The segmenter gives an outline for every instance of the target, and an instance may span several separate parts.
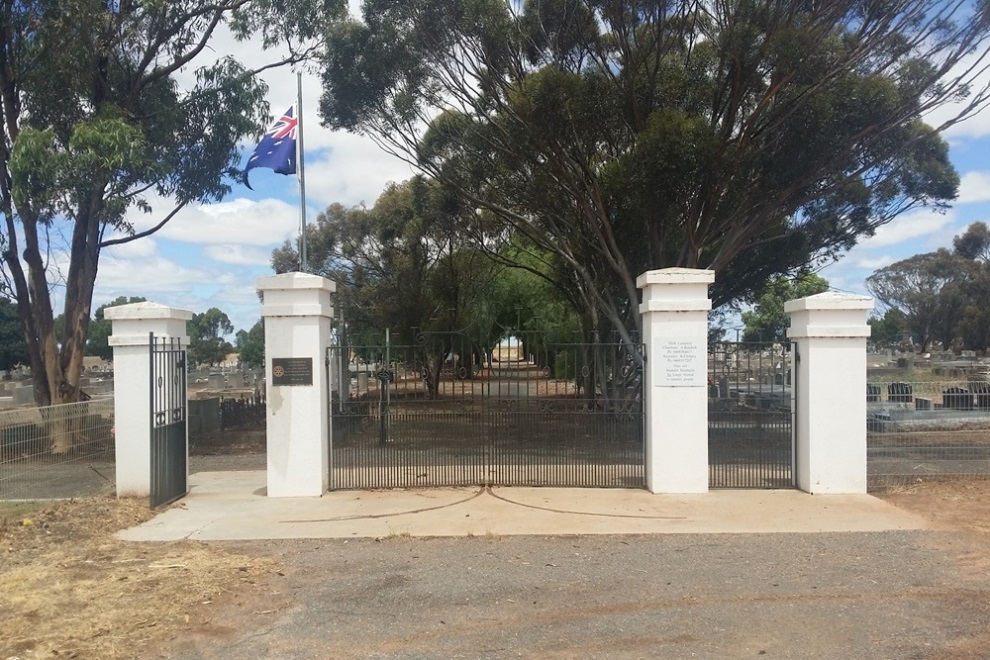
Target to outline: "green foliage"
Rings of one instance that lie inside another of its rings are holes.
[[[269,120],[264,81],[231,56],[203,65],[216,56],[211,44],[216,30],[228,28],[238,40],[257,36],[261,47],[288,47],[290,55],[283,61],[274,56],[263,68],[306,60],[326,26],[347,13],[344,0],[221,0],[205,3],[194,0],[135,2],[21,0],[4,2],[0,47],[0,103],[5,149],[0,149],[0,236],[6,293],[27,304],[20,307],[38,404],[55,403],[76,396],[81,353],[87,345],[93,291],[101,249],[156,232],[185,204],[220,200],[238,175],[242,140],[259,134]],[[44,255],[63,248],[48,241],[54,236],[64,236],[69,247],[67,268],[51,270]],[[62,318],[56,329],[49,276],[65,277]],[[157,225],[137,235],[126,216],[135,210],[156,214]],[[98,328],[90,350],[103,353],[103,330]],[[181,88],[176,77],[180,70],[186,83]]]
[[[18,365],[28,363],[28,356],[20,327],[16,304],[7,298],[0,298],[0,370],[9,370]]]
[[[969,260],[951,253],[944,248],[934,252],[916,255],[875,271],[866,281],[866,287],[879,301],[889,308],[896,308],[904,314],[907,327],[920,344],[920,348],[924,351],[933,340],[940,341],[945,349],[951,347],[957,337],[958,325],[963,317],[967,306],[966,283],[974,273],[974,264]]]
[[[966,259],[986,261],[990,260],[990,228],[985,222],[977,222],[969,225],[964,233],[953,238],[953,247],[956,254]]]
[[[194,314],[188,325],[189,339],[188,354],[191,365],[207,364],[212,366],[223,362],[229,353],[233,352],[233,346],[223,338],[233,332],[234,328],[226,314],[217,308],[211,308],[200,314]]]
[[[265,344],[264,323],[263,319],[259,319],[248,331],[240,330],[236,333],[236,346],[240,356],[240,360],[243,365],[251,367],[260,367],[264,366],[265,360]]]
[[[782,341],[786,339],[786,330],[789,324],[788,316],[784,311],[784,303],[790,300],[802,298],[824,292],[829,289],[829,282],[817,274],[806,273],[794,279],[783,277],[775,277],[767,283],[755,301],[753,310],[742,313],[741,317],[745,326],[743,337],[743,341]]]
[[[935,0],[864,4],[857,0],[811,3],[800,0],[726,3],[532,0],[519,5],[493,0],[365,0],[362,19],[340,22],[327,31],[321,112],[328,126],[372,134],[438,180],[461,207],[483,210],[486,221],[471,235],[478,245],[534,249],[548,255],[545,272],[565,295],[585,310],[592,326],[607,322],[621,332],[637,325],[635,277],[646,270],[675,266],[712,268],[719,273],[712,291],[716,304],[755,297],[768,279],[832,260],[896,215],[920,205],[942,206],[956,195],[959,179],[948,160],[947,143],[920,120],[929,109],[970,96],[978,101],[961,114],[975,113],[985,102],[975,68],[958,80],[946,74],[990,34],[990,15],[985,4],[947,7]]]
[[[871,330],[871,336],[870,341],[876,346],[882,348],[891,348],[900,346],[904,337],[904,333],[907,328],[907,319],[904,313],[896,308],[889,308],[882,317],[872,316],[867,320]]]
[[[112,324],[110,320],[106,319],[104,314],[106,309],[122,305],[143,302],[147,302],[145,297],[130,297],[120,296],[114,300],[98,307],[94,314],[94,318],[90,325],[86,345],[86,355],[96,356],[108,361],[113,360],[113,351],[108,342],[109,337],[112,333]],[[64,331],[58,331],[59,336]]]

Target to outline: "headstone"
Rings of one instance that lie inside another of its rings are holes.
[[[915,400],[915,410],[932,410],[932,401],[930,398],[917,397]]]
[[[913,369],[914,365],[914,357],[899,357],[897,360],[897,367],[900,368],[909,370]]]
[[[910,383],[896,382],[888,384],[888,401],[892,402],[909,403],[913,402],[913,387]]]
[[[34,403],[33,384],[22,384],[21,386],[14,389],[12,393],[13,397],[13,403],[16,405],[26,405]]]
[[[881,390],[879,385],[875,384],[871,384],[867,383],[867,402],[876,402],[880,401]]]
[[[975,407],[984,410],[990,409],[990,382],[984,381],[970,381],[969,386],[970,390],[974,393]]]
[[[951,387],[943,391],[943,404],[945,408],[956,410],[972,410],[973,406],[973,395],[967,388]]]
[[[208,389],[223,389],[225,380],[223,374],[210,374],[208,378]]]

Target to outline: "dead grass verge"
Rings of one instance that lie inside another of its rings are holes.
[[[0,506],[0,658],[138,658],[156,642],[171,639],[183,631],[208,627],[217,606],[265,590],[266,577],[276,571],[274,560],[238,554],[219,545],[190,542],[161,543],[129,543],[118,540],[114,533],[152,517],[146,501],[103,497],[27,507]]]

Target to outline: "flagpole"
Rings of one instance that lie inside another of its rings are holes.
[[[300,188],[300,237],[301,268],[302,272],[307,272],[308,268],[306,233],[306,191],[305,184],[303,122],[302,97],[302,73],[300,70],[297,74],[297,103],[296,114],[298,139],[297,140],[297,169]]]

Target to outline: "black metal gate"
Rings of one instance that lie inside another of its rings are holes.
[[[330,484],[332,489],[481,485],[580,486],[589,487],[642,487],[645,483],[643,432],[641,349],[619,343],[549,345],[535,338],[509,338],[490,350],[480,349],[468,336],[456,333],[421,333],[414,344],[330,347],[327,361],[333,376],[331,404],[332,439]]]
[[[709,346],[709,484],[711,488],[794,488],[792,377],[791,347],[789,343],[762,343],[720,342]]]
[[[150,419],[151,441],[151,467],[150,506],[154,508],[181,498],[188,492],[187,477],[187,387],[186,354],[178,338],[155,338],[153,332],[150,336],[151,412]]]

